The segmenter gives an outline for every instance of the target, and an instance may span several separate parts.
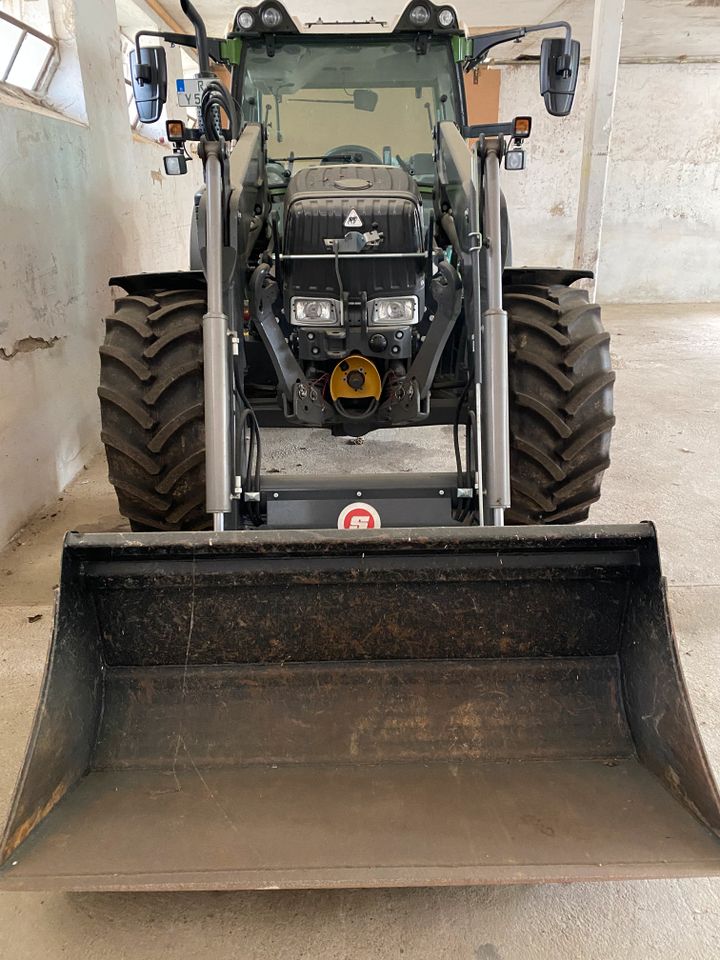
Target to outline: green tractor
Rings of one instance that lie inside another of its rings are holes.
[[[599,495],[614,423],[609,338],[579,282],[592,275],[573,269],[514,267],[500,172],[521,176],[532,118],[468,125],[463,79],[495,46],[541,30],[540,93],[553,116],[570,112],[579,71],[580,47],[563,21],[472,36],[451,5],[416,0],[387,20],[301,21],[276,0],[238,9],[226,38],[210,38],[192,2],[181,0],[195,33],[139,33],[130,64],[140,120],[157,121],[168,95],[165,49],[140,42],[149,35],[197,50],[198,75],[178,83],[179,104],[198,110],[195,125],[169,119],[166,174],[184,175],[190,157],[203,165],[204,184],[194,199],[189,270],[111,278],[124,292],[107,323],[99,393],[110,478],[132,533],[67,536],[54,635],[37,718],[0,852],[0,886],[16,889],[236,889],[493,883],[720,874],[720,800],[693,718],[673,638],[653,526],[580,527]],[[451,425],[456,469],[441,473],[297,477],[262,473],[262,435],[266,427],[311,427],[354,438],[382,428]]]
[[[350,517],[369,526],[564,523],[586,520],[609,462],[613,381],[608,345],[597,308],[575,284],[590,274],[574,270],[512,268],[510,226],[499,182],[500,169],[522,170],[532,119],[468,127],[462,73],[480,63],[494,46],[542,28],[565,34],[542,42],[541,87],[548,110],[559,116],[571,111],[580,48],[564,22],[468,38],[451,7],[413,4],[392,24],[298,24],[279,3],[238,10],[229,39],[173,38],[198,46],[199,78],[180,82],[182,103],[198,103],[200,123],[189,130],[179,120],[167,123],[175,153],[165,159],[169,174],[187,171],[187,142],[197,142],[207,182],[195,199],[190,272],[112,278],[127,292],[108,321],[100,389],[105,447],[121,510],[136,530],[201,530],[215,517],[215,527],[333,527],[356,497],[352,477],[267,484],[262,474],[260,434],[264,426],[317,427],[350,437],[389,427],[447,424],[455,427],[456,474],[438,477],[422,473],[365,481],[364,507]],[[164,49],[138,46],[132,66],[141,117],[156,121],[163,104]],[[229,91],[209,68],[212,61],[232,71]]]

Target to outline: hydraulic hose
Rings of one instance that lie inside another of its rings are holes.
[[[225,112],[229,121],[231,139],[237,139],[239,134],[237,113],[234,102],[230,94],[221,82],[217,80],[212,80],[205,86],[201,104],[201,114],[203,126],[207,139],[217,141],[221,139],[222,135],[221,109]]]

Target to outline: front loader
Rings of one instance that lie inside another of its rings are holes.
[[[472,126],[467,121],[462,74],[480,65],[494,46],[542,30],[541,92],[551,115],[569,114],[579,72],[580,48],[564,21],[473,36],[451,6],[416,0],[391,20],[302,22],[275,0],[237,10],[226,38],[211,38],[192,3],[182,0],[194,34],[139,33],[130,64],[140,119],[155,123],[166,100],[166,51],[140,42],[149,35],[196,50],[198,74],[177,84],[183,120],[167,120],[169,176],[201,163],[205,182],[194,198],[188,271],[111,278],[123,292],[107,320],[99,392],[109,475],[132,533],[67,535],[51,649],[32,735],[0,850],[0,887],[7,889],[242,889],[469,884],[720,874],[720,798],[694,721],[670,623],[653,526],[583,527],[609,464],[613,383],[608,336],[574,269],[515,267],[501,174],[521,175],[532,118]],[[262,437],[267,427],[310,427],[353,438],[390,427],[451,426],[456,469],[442,473],[297,477],[262,473]]]

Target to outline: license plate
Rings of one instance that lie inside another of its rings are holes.
[[[178,79],[176,82],[176,87],[179,106],[189,108],[199,108],[201,104],[202,96],[205,86],[210,80],[203,79]]]

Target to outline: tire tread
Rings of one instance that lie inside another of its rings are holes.
[[[196,290],[161,290],[151,296],[127,296],[117,299],[114,314],[106,319],[106,340],[100,350],[101,376],[98,392],[101,407],[102,439],[106,448],[110,480],[116,491],[120,510],[135,530],[207,529],[209,520],[204,508],[204,404],[202,366],[202,320],[207,307],[203,295]]]
[[[508,524],[547,524],[579,522],[587,519],[591,505],[599,499],[603,474],[608,467],[611,432],[615,422],[613,411],[613,386],[615,378],[610,359],[609,336],[601,324],[599,307],[589,303],[585,291],[559,285],[548,287],[526,283],[504,290],[505,307],[508,313],[510,342],[511,470],[512,504],[506,515]]]

